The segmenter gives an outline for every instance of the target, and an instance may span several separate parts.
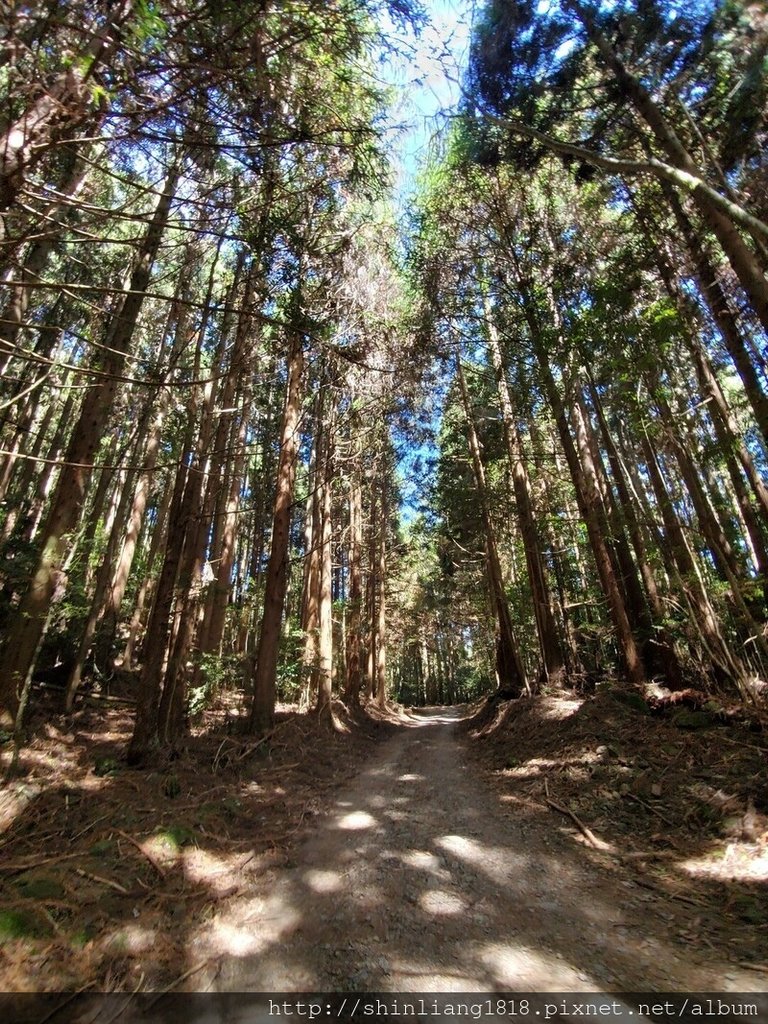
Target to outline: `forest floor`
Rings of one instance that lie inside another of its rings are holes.
[[[545,697],[467,709],[390,710],[380,717],[337,709],[338,731],[296,713],[282,712],[276,730],[261,743],[203,730],[181,758],[150,771],[129,770],[120,758],[131,722],[127,710],[88,705],[74,716],[40,721],[20,758],[24,775],[7,784],[0,805],[0,988],[10,991],[312,991],[765,991],[768,986],[768,819],[768,737],[737,718],[695,729],[678,716],[650,717],[618,691],[603,690],[594,698]]]

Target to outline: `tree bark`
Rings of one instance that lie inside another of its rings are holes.
[[[62,570],[69,544],[69,538],[82,508],[94,458],[111,412],[117,388],[116,378],[131,344],[154,262],[166,224],[179,173],[179,166],[175,164],[169,173],[140,249],[137,261],[117,312],[107,333],[103,366],[106,375],[87,391],[70,442],[40,546],[40,554],[28,589],[21,601],[4,653],[0,673],[0,722],[18,726],[17,718],[23,693],[28,689],[38,650],[44,634],[57,583],[63,582]]]
[[[703,181],[700,170],[651,95],[641,81],[631,74],[615,52],[610,42],[599,30],[592,12],[578,0],[566,0],[566,5],[578,17],[605,64],[613,74],[618,88],[650,128],[657,142],[675,166]],[[704,189],[692,188],[691,195],[703,218],[717,239],[764,329],[768,332],[768,285],[759,260],[747,245],[735,224],[712,200]]]
[[[511,467],[518,522],[523,540],[535,619],[545,678],[550,685],[558,687],[565,682],[565,661],[553,612],[550,592],[530,492],[530,483],[524,457],[522,439],[512,405],[496,327],[490,315],[489,305],[486,298],[486,324],[490,349],[495,372],[509,462]]]
[[[668,542],[675,560],[682,586],[706,649],[719,681],[733,683],[743,696],[747,677],[744,667],[740,660],[729,648],[722,635],[719,623],[705,590],[693,557],[666,487],[653,445],[647,435],[642,435],[641,442],[648,472],[665,527]]]
[[[376,700],[379,707],[384,708],[386,701],[387,664],[387,611],[386,604],[387,582],[387,541],[389,489],[388,470],[388,461],[384,450],[381,457],[379,488],[380,492],[378,544],[376,631]]]
[[[271,549],[266,573],[264,603],[253,681],[254,690],[249,725],[252,732],[261,733],[268,731],[273,724],[276,699],[276,682],[280,632],[288,579],[288,569],[291,511],[293,501],[297,459],[300,439],[299,426],[302,397],[301,382],[304,364],[303,339],[299,331],[293,331],[290,338],[287,360],[288,377],[280,438],[280,451],[277,470],[277,484],[273,518]]]
[[[41,160],[45,153],[61,134],[71,133],[86,121],[95,106],[89,80],[98,70],[109,65],[120,44],[122,27],[132,14],[134,0],[122,0],[117,9],[90,41],[85,55],[90,64],[85,72],[80,61],[73,61],[70,67],[60,73],[48,87],[41,85],[34,100],[21,116],[0,135],[0,214],[10,209],[15,202],[23,186],[24,178]]]
[[[318,467],[321,475],[320,512],[320,527],[317,538],[320,545],[319,574],[318,646],[318,665],[317,710],[320,714],[330,707],[332,696],[333,674],[332,559],[332,496],[334,408],[332,403],[325,429],[326,440],[324,444],[322,465]]]
[[[517,698],[530,690],[515,636],[504,584],[494,528],[490,513],[484,469],[468,392],[459,354],[455,358],[457,378],[460,386],[467,427],[469,444],[480,510],[484,528],[486,545],[486,566],[496,622],[496,672],[498,684],[498,695],[503,698]]]
[[[355,411],[353,397],[350,429],[352,450],[352,465],[349,489],[349,608],[347,619],[347,673],[345,695],[352,705],[359,704],[362,675],[362,661],[361,638],[363,590],[362,585],[362,563],[363,541],[362,516],[362,453],[359,432],[359,418]]]

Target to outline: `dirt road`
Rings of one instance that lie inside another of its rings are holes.
[[[555,815],[525,818],[504,804],[468,761],[455,732],[457,712],[432,709],[379,747],[371,765],[339,796],[332,811],[295,850],[293,861],[257,881],[258,889],[231,903],[194,938],[194,952],[220,965],[209,986],[218,991],[655,991],[763,991],[765,979],[718,956],[691,952],[679,933],[695,910],[640,887],[626,871],[601,861],[567,834]]]

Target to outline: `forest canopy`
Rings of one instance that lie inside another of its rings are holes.
[[[278,700],[329,712],[333,699],[444,703],[566,689],[588,694],[609,679],[758,700],[768,672],[768,166],[767,162],[768,18],[759,4],[489,0],[478,8],[458,108],[446,112],[405,210],[397,204],[387,65],[406,34],[419,32],[425,12],[402,0],[95,2],[14,4],[0,34],[0,363],[0,624],[0,727],[18,744],[46,686],[69,712],[84,693],[120,693],[136,704],[130,762],[182,745],[194,720],[224,693],[233,699],[239,728],[260,735],[272,728]]]

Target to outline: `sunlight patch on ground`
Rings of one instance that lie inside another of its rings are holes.
[[[105,952],[112,955],[127,954],[136,954],[149,951],[155,944],[157,936],[155,930],[135,924],[128,924],[113,932],[100,944]]]
[[[391,809],[385,812],[385,817],[391,821],[394,822],[409,820],[411,816],[410,812]]]
[[[549,719],[562,720],[572,716],[580,709],[584,702],[582,699],[571,699],[560,698],[548,704],[544,703],[540,709],[541,717]]]
[[[304,873],[304,878],[309,887],[315,892],[320,893],[337,892],[343,887],[343,881],[338,872],[330,870],[310,869]]]
[[[463,716],[449,710],[446,710],[444,714],[431,715],[427,718],[422,719],[420,723],[420,727],[437,724],[446,725],[453,725],[457,722],[462,720]]]
[[[436,916],[450,916],[462,914],[467,910],[466,901],[454,894],[438,889],[425,891],[419,898],[419,904],[426,912]]]
[[[349,734],[350,730],[346,723],[341,720],[334,710],[331,710],[331,717],[333,725],[336,732],[343,734]]]
[[[345,830],[355,831],[362,830],[376,826],[378,823],[374,817],[365,811],[357,810],[359,811],[353,811],[338,817],[334,823],[334,827]]]
[[[423,775],[415,773],[407,773],[398,777],[397,782],[421,782],[425,781],[425,777]]]
[[[372,808],[379,809],[387,807],[390,801],[384,796],[377,794],[373,794],[366,801]]]
[[[517,778],[522,779],[539,777],[553,768],[558,768],[570,771],[578,770],[597,761],[596,756],[589,754],[580,759],[566,759],[532,758],[527,760],[524,764],[501,769],[498,773],[507,778]]]
[[[516,944],[494,942],[481,947],[479,951],[479,960],[494,973],[497,982],[516,990],[553,991],[583,990],[593,984],[588,976],[576,970],[553,954]]]
[[[526,797],[521,797],[515,794],[501,794],[498,799],[500,804],[514,805],[516,813],[527,812],[548,812],[549,808],[545,804]]]
[[[214,923],[210,942],[215,952],[239,956],[245,956],[259,953],[267,945],[267,941],[254,930],[240,927],[227,921],[220,920]]]
[[[254,898],[235,903],[223,904],[217,916],[192,939],[193,948],[210,956],[226,954],[242,957],[260,953],[295,929],[301,920],[301,914],[278,890],[268,899]]]
[[[0,832],[4,832],[12,826],[16,820],[24,811],[43,791],[45,787],[35,784],[28,783],[26,784],[18,784],[0,794]]]
[[[398,957],[393,959],[391,973],[392,983],[397,985],[397,991],[413,993],[437,993],[436,997],[439,1001],[442,994],[456,992],[485,992],[488,988],[475,974],[454,972],[444,965],[439,966],[432,964],[414,965],[413,960],[406,960]],[[436,1016],[432,1020],[443,1019]]]
[[[721,880],[750,882],[761,881],[768,881],[768,847],[758,844],[732,842],[727,845],[722,857],[713,857],[711,853],[705,856],[690,858],[676,865],[677,869],[692,877],[707,877]]]
[[[181,851],[173,834],[169,831],[157,834],[139,843],[140,848],[149,859],[158,862],[162,867],[167,868],[174,866],[182,859]]]
[[[240,872],[243,859],[242,854],[221,856],[200,848],[188,848],[183,851],[184,874],[191,882],[204,884],[217,894],[223,893],[230,889]]]
[[[431,871],[437,871],[441,869],[441,862],[439,857],[434,854],[424,851],[416,850],[412,850],[400,855],[400,859],[405,865],[418,870]]]
[[[436,845],[480,870],[494,881],[500,884],[506,883],[513,872],[521,872],[528,864],[527,857],[514,853],[508,849],[485,846],[476,840],[456,835],[447,835],[434,839]]]

